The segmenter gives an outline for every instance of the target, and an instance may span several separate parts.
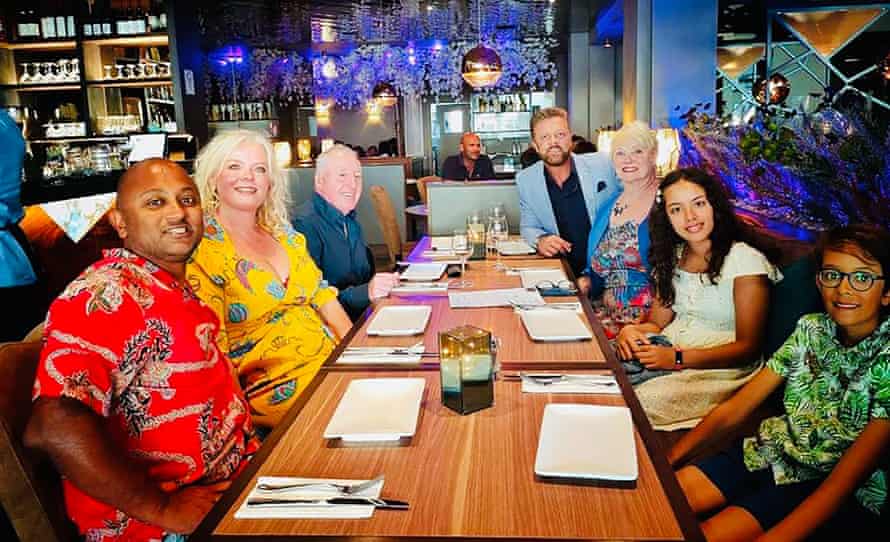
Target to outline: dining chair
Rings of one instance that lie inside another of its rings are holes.
[[[65,513],[60,477],[47,457],[25,448],[22,441],[24,430],[31,413],[31,395],[42,343],[38,341],[27,342],[10,342],[0,344],[0,501],[18,537],[21,542],[63,542],[79,540],[73,525],[68,519]]]
[[[427,188],[426,183],[431,182],[438,182],[442,180],[442,178],[434,175],[420,177],[416,180],[416,184],[421,203],[426,204],[427,202]]]
[[[393,267],[402,257],[402,244],[400,231],[392,201],[388,193],[384,187],[379,185],[372,185],[369,190],[371,199],[378,218],[390,259],[390,263]]]

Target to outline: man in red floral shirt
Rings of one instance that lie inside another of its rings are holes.
[[[74,280],[51,306],[44,334],[45,340],[34,388],[34,409],[25,434],[25,444],[47,452],[62,474],[67,512],[88,541],[155,540],[193,531],[259,444],[253,435],[248,409],[227,359],[217,348],[218,319],[192,292],[184,280],[185,263],[203,235],[202,216],[198,190],[183,169],[167,160],[149,160],[135,165],[120,179],[116,206],[109,216],[126,248],[112,251]]]

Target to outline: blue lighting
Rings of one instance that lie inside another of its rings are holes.
[[[600,12],[595,24],[597,39],[600,43],[607,39],[611,42],[620,41],[623,37],[623,13],[622,2],[619,0],[614,0],[610,6]]]
[[[244,62],[245,54],[245,50],[243,46],[237,45],[229,45],[217,50],[210,55],[210,58],[220,65],[223,66],[235,64],[241,64]]]

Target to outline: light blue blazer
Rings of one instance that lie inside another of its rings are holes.
[[[515,175],[519,195],[520,217],[520,234],[532,247],[536,246],[537,238],[545,234],[559,234],[557,223],[550,200],[543,169],[544,165],[543,161],[539,161]],[[578,155],[571,154],[579,179],[591,224],[595,224],[598,214],[605,212],[610,204],[622,189],[609,156],[601,152]]]

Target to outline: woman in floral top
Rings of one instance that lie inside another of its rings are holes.
[[[588,242],[588,274],[578,278],[578,286],[591,297],[594,311],[601,323],[608,339],[614,339],[625,325],[641,323],[646,320],[652,303],[652,291],[646,257],[649,246],[649,215],[659,183],[656,174],[657,141],[646,123],[635,121],[625,125],[613,137],[610,157],[623,188],[608,205],[609,213],[598,213],[590,232]]]
[[[273,428],[316,374],[335,346],[351,327],[351,321],[337,300],[337,289],[328,286],[308,252],[304,236],[294,231],[286,216],[286,176],[274,162],[271,145],[262,135],[244,130],[224,132],[212,139],[198,157],[195,180],[201,192],[205,216],[204,237],[187,268],[187,277],[196,294],[215,311],[220,321],[219,344],[235,367],[250,406],[253,421],[262,431]]]
[[[758,375],[729,400],[722,404],[674,446],[668,457],[675,466],[738,427],[772,392],[784,384],[784,415],[763,420],[756,436],[747,438],[730,451],[678,471],[678,479],[694,511],[713,515],[701,525],[708,540],[798,540],[833,529],[868,533],[870,526],[877,526],[887,497],[887,479],[883,469],[890,447],[890,320],[887,316],[890,299],[890,287],[885,276],[890,268],[890,233],[871,226],[852,226],[829,232],[819,249],[821,268],[816,279],[827,313],[802,316],[794,332]]]

